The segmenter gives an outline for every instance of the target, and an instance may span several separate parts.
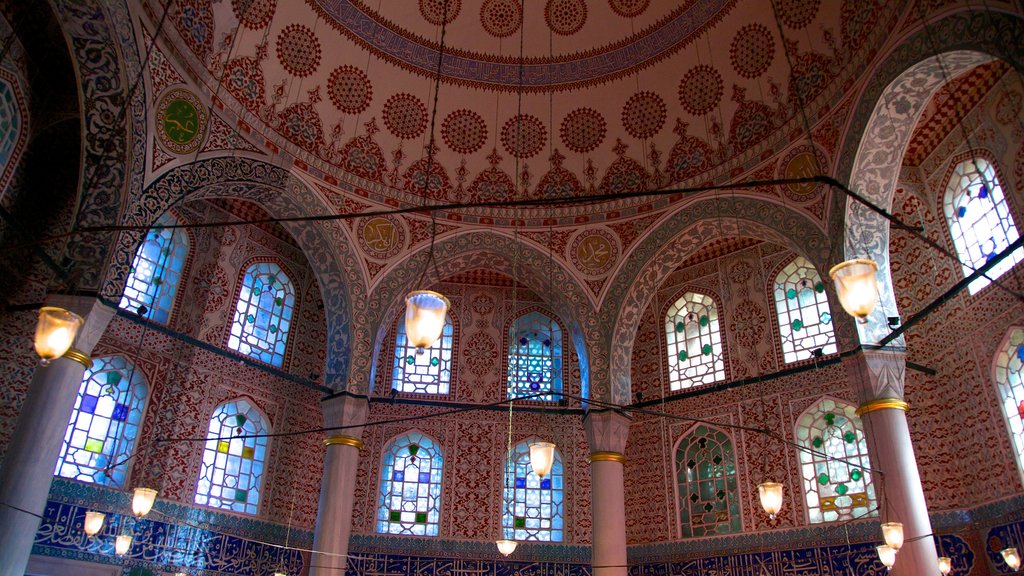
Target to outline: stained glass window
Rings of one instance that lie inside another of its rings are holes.
[[[983,158],[973,158],[958,164],[947,186],[944,201],[944,209],[956,251],[963,265],[963,272],[965,277],[997,255],[1018,239],[1019,235],[993,166]],[[1024,259],[1024,248],[1021,248],[988,271],[987,276],[997,278]],[[969,293],[975,294],[991,282],[982,276],[969,284]]]
[[[195,498],[196,504],[256,515],[258,510],[268,443],[267,436],[251,437],[255,435],[264,435],[270,432],[266,418],[246,399],[238,399],[219,405],[211,416]]]
[[[796,428],[796,440],[802,449],[798,451],[801,464],[801,474],[810,524],[852,519],[878,514],[874,510],[876,506],[875,488],[872,482],[866,439],[854,406],[826,398],[810,408],[800,416]]]
[[[784,361],[788,363],[811,358],[815,349],[822,349],[823,354],[832,354],[838,352],[832,322],[832,317],[823,281],[814,266],[806,259],[798,256],[777,275],[774,285],[774,297],[778,318]]]
[[[384,452],[381,471],[380,493],[378,501],[377,532],[387,534],[403,534],[423,536],[438,536],[443,460],[441,450],[433,440],[418,432],[411,432],[390,441]]]
[[[159,218],[155,227],[147,232],[133,260],[119,306],[161,323],[167,323],[188,252],[188,235],[183,229],[170,229],[165,227],[178,224],[171,214],[166,213]]]
[[[509,330],[509,348],[507,390],[508,398],[513,399],[545,392],[561,393],[562,389],[563,355],[561,327],[552,318],[541,312],[532,312],[521,316]],[[557,395],[543,395],[532,400],[555,401],[562,399]]]
[[[737,482],[734,451],[730,440],[722,431],[701,424],[680,440],[675,453],[675,462],[680,530],[682,537],[698,537],[737,532],[741,530],[740,504]]]
[[[19,112],[17,99],[11,84],[7,80],[0,79],[0,174],[9,161],[14,150],[22,127],[22,120]]]
[[[1004,345],[999,351],[996,358],[995,379],[1004,414],[1020,469],[1024,472],[1024,329],[1016,328],[1011,330]]]
[[[274,366],[282,367],[295,301],[295,292],[290,280],[276,263],[258,263],[249,267],[245,273],[236,306],[236,311],[228,341],[230,348],[248,356]]]
[[[110,486],[124,487],[129,463],[139,432],[148,391],[142,375],[124,357],[93,358],[93,366],[85,372],[66,432],[55,472],[58,476]]]
[[[555,449],[554,462],[550,473],[542,479],[534,473],[530,463],[529,441],[524,441],[512,447],[511,466],[506,463],[506,474],[504,487],[504,504],[502,525],[504,538],[522,541],[545,541],[558,542],[563,540],[563,468],[560,453]]]
[[[676,391],[704,384],[708,384],[725,378],[725,369],[719,319],[714,301],[710,296],[690,292],[683,295],[668,311],[666,317],[666,331],[670,389]]]
[[[445,395],[449,393],[452,360],[453,340],[453,327],[450,317],[446,320],[441,337],[429,348],[418,354],[416,348],[407,342],[404,316],[398,320],[395,358],[392,381],[392,389],[401,392]]]

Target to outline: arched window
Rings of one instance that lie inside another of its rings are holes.
[[[16,146],[19,139],[22,127],[22,120],[18,105],[18,96],[10,82],[6,79],[0,79],[0,176],[4,173],[7,165],[15,151]]]
[[[867,444],[860,421],[853,406],[831,399],[824,399],[804,412],[799,418],[796,427],[796,441],[804,449],[798,451],[801,464],[801,474],[810,524],[865,517],[875,508],[876,496],[870,473]]]
[[[550,473],[542,479],[535,474],[530,463],[529,442],[523,441],[513,447],[510,465],[506,464],[506,471],[504,489],[504,504],[502,525],[504,538],[525,541],[545,541],[558,542],[563,540],[563,468],[560,454],[556,449],[554,453],[554,463]]]
[[[406,333],[404,316],[400,317],[398,322],[392,383],[392,389],[400,392],[445,395],[449,393],[452,364],[453,336],[453,327],[449,313],[445,323],[441,337],[429,348],[418,354],[416,348],[408,343]]]
[[[160,323],[167,323],[188,252],[188,235],[183,229],[170,229],[165,227],[176,225],[177,221],[170,214],[166,213],[158,219],[156,226],[148,231],[137,251],[118,307],[137,313]]]
[[[390,441],[384,450],[381,470],[380,493],[378,501],[377,532],[387,534],[403,534],[423,536],[438,536],[438,531],[442,482],[443,457],[439,447],[432,439],[418,432],[411,432]]]
[[[246,399],[238,399],[219,405],[211,417],[194,501],[196,504],[250,514],[257,514],[268,448],[268,439],[265,435],[270,433],[269,425],[263,415]]]
[[[948,183],[944,199],[944,209],[955,248],[962,263],[965,278],[1020,238],[993,166],[982,158],[975,157],[962,162],[956,166]],[[1020,248],[986,273],[991,278],[997,278],[1010,269],[1024,258],[1024,248]],[[982,277],[969,284],[969,293],[975,294],[991,282],[986,278]]]
[[[509,339],[507,393],[509,400],[546,392],[562,393],[563,356],[562,333],[560,326],[554,319],[539,311],[534,311],[522,316],[515,321],[509,331]],[[559,395],[543,395],[532,400],[554,401],[561,400]]]
[[[699,385],[712,383],[725,378],[725,367],[718,314],[714,300],[710,296],[688,292],[669,308],[666,317],[666,332],[670,390],[675,391]]]
[[[777,313],[784,361],[788,363],[811,358],[815,349],[821,349],[824,354],[832,354],[838,352],[832,322],[832,317],[823,281],[814,266],[805,258],[798,256],[777,275],[774,284],[774,296]]]
[[[1024,329],[1016,328],[1010,331],[1003,346],[998,351],[995,364],[995,381],[1009,432],[1020,470],[1024,473]]]
[[[683,538],[708,536],[737,532],[741,530],[740,504],[733,447],[729,437],[720,430],[701,424],[680,440],[675,451],[675,464],[680,532]]]
[[[93,366],[86,371],[68,425],[55,471],[56,475],[77,480],[118,487],[125,485],[129,462],[139,433],[148,391],[142,375],[122,356],[93,359]]]
[[[243,278],[228,342],[228,347],[250,357],[278,367],[282,366],[295,302],[295,292],[291,281],[278,265],[273,263],[257,263],[248,267]]]

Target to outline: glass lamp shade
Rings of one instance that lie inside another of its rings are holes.
[[[1008,566],[1015,571],[1019,569],[1021,565],[1021,559],[1016,547],[1009,547],[1011,548],[1006,548],[1001,551],[1001,555]]]
[[[758,487],[759,496],[762,507],[773,521],[781,508],[783,501],[783,485],[780,483],[767,481],[759,484]]]
[[[277,571],[273,573],[273,576],[288,576],[288,574],[286,572],[282,571]]]
[[[857,259],[843,262],[835,266],[830,270],[829,275],[833,279],[840,302],[845,311],[856,318],[860,323],[865,323],[867,317],[873,310],[878,303],[877,270],[877,265],[874,261],[865,259]]]
[[[105,514],[95,511],[89,511],[85,512],[85,518],[83,526],[84,531],[89,537],[94,536],[102,530],[105,520]]]
[[[948,576],[952,569],[951,558],[943,556],[938,558],[938,565],[940,573],[944,576]]]
[[[896,550],[888,545],[882,545],[875,547],[880,560],[887,569],[891,569],[896,560]]]
[[[157,493],[156,489],[140,487],[136,487],[133,494],[132,505],[133,514],[141,518],[148,514],[151,510],[154,504]]]
[[[507,557],[514,552],[517,547],[517,542],[514,540],[504,539],[496,540],[496,544],[499,551],[502,555]]]
[[[903,524],[899,522],[887,522],[880,525],[881,526],[883,537],[887,545],[898,551],[902,546],[904,542]]]
[[[534,472],[538,477],[542,478],[546,476],[550,473],[553,466],[555,444],[547,442],[535,442],[530,444],[530,458],[531,466]]]
[[[133,538],[131,535],[124,534],[116,537],[115,546],[115,553],[118,555],[122,555],[127,554],[131,547]]]
[[[44,307],[40,309],[35,335],[34,344],[36,352],[41,357],[41,363],[45,365],[51,361],[64,355],[72,345],[79,329],[84,321],[82,317],[74,313],[58,307]]]
[[[437,292],[422,290],[409,293],[406,297],[406,308],[405,323],[406,333],[409,343],[416,347],[419,353],[433,345],[440,337],[444,328],[447,310],[450,304],[447,298]]]

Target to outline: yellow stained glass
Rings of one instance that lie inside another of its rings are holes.
[[[822,511],[834,511],[839,510],[835,502],[835,498],[831,497],[821,498],[821,503],[820,507]]]
[[[229,449],[229,443],[225,441],[220,441],[217,448],[218,452],[224,453],[228,453]]]
[[[243,447],[242,453],[242,457],[246,459],[254,459],[254,448],[250,447]]]

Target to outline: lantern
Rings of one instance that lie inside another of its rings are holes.
[[[151,510],[154,504],[157,494],[157,490],[149,488],[140,487],[136,487],[133,494],[132,505],[133,514],[141,518],[148,514]]]
[[[902,547],[904,540],[903,525],[899,522],[886,522],[881,525],[883,537],[887,545],[888,545],[897,551]]]
[[[40,309],[35,336],[34,347],[41,360],[41,364],[46,365],[51,361],[64,355],[72,345],[79,329],[85,320],[77,314],[61,308],[48,306]]]
[[[122,555],[127,554],[131,547],[133,538],[131,535],[124,534],[116,537],[115,546],[115,553],[118,555]]]
[[[97,511],[90,511],[85,512],[85,518],[83,526],[85,532],[89,537],[94,536],[102,530],[105,519],[105,514]]]
[[[1006,548],[1001,551],[1001,555],[1008,566],[1015,571],[1019,569],[1021,565],[1021,560],[1017,548],[1013,547]]]
[[[496,544],[500,553],[504,556],[508,556],[514,552],[517,547],[517,542],[514,540],[504,539],[496,540]]]
[[[948,576],[952,569],[951,558],[943,556],[938,558],[938,565],[940,573],[944,576]]]
[[[554,462],[554,454],[555,444],[547,442],[535,442],[530,444],[530,458],[531,466],[534,472],[538,477],[542,478],[550,473]]]
[[[896,559],[896,550],[888,545],[882,545],[875,547],[881,563],[886,566],[887,570],[890,570],[895,563]]]
[[[433,345],[440,337],[444,328],[447,310],[450,304],[447,298],[437,292],[422,290],[409,293],[406,297],[406,306],[405,325],[408,342],[417,348],[417,353],[422,354],[425,349]]]
[[[780,483],[767,481],[759,484],[758,489],[761,504],[766,513],[769,514],[770,519],[774,520],[783,503],[783,485]]]
[[[285,572],[281,571],[278,571],[273,573],[273,576],[287,576],[289,575]]]
[[[856,318],[861,323],[866,323],[866,319],[878,303],[877,270],[877,265],[874,261],[865,259],[857,259],[843,262],[833,267],[829,273],[834,282],[840,302],[845,311]]]

